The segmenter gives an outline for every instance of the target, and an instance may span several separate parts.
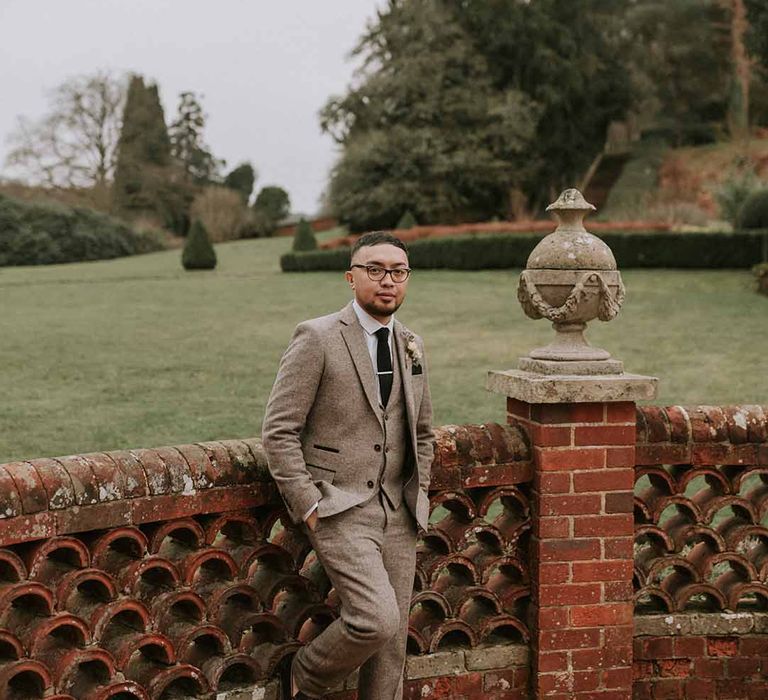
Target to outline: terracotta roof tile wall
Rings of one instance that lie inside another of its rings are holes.
[[[81,455],[0,465],[0,698],[148,699],[180,695],[201,698],[270,678],[279,660],[324,628],[336,615],[335,595],[305,536],[284,524],[282,507],[269,475],[260,441],[253,439]],[[437,430],[438,447],[433,468],[432,525],[420,543],[409,638],[410,652],[420,654],[442,649],[447,643],[470,649],[485,641],[526,641],[525,606],[530,593],[526,545],[531,520],[524,486],[531,478],[528,447],[518,428],[489,424],[481,426],[446,426]]]
[[[706,611],[741,611],[768,610],[768,435],[768,406],[732,406],[666,407],[645,406],[638,410],[635,497],[635,570],[636,614]]]

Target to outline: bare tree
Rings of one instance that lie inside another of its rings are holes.
[[[113,174],[125,95],[125,80],[116,78],[105,71],[72,78],[53,90],[50,97],[50,112],[39,121],[33,121],[21,116],[17,129],[9,138],[12,148],[6,159],[6,166],[33,183],[55,188],[70,187],[106,187]]]

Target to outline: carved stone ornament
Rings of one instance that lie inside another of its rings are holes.
[[[620,374],[623,370],[622,362],[611,360],[608,351],[590,346],[584,335],[587,323],[596,318],[602,321],[610,321],[617,315],[625,298],[625,289],[612,252],[602,240],[586,231],[583,222],[586,215],[596,209],[575,189],[566,189],[546,211],[553,211],[560,221],[556,230],[547,236],[534,248],[520,277],[517,296],[527,316],[534,319],[546,318],[552,322],[556,335],[551,344],[531,351],[528,358],[521,359],[520,369],[551,374]]]

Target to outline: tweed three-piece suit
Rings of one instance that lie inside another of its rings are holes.
[[[342,311],[299,324],[281,361],[264,420],[262,438],[272,474],[293,521],[299,524],[316,503],[319,519],[313,532],[303,526],[341,601],[341,616],[295,656],[294,673],[302,692],[318,698],[360,665],[358,692],[360,700],[398,700],[402,694],[402,672],[405,655],[408,612],[413,583],[417,527],[426,530],[429,516],[428,486],[434,439],[431,423],[431,403],[422,341],[395,319],[392,333],[393,383],[386,406],[380,405],[377,379],[363,330],[351,302]]]

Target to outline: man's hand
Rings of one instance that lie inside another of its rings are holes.
[[[318,521],[317,509],[315,508],[309,516],[305,521],[306,524],[309,529],[314,532]]]

